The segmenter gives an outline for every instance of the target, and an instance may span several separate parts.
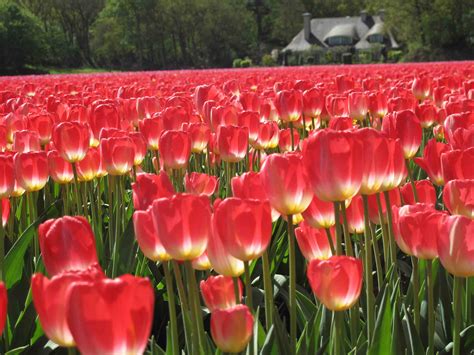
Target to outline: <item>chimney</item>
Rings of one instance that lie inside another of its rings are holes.
[[[378,15],[381,21],[384,21],[385,19],[385,11],[384,9],[380,9],[378,12]]]
[[[311,17],[312,17],[310,13],[305,13],[303,14],[304,24],[304,39],[308,42],[310,41],[311,35]]]

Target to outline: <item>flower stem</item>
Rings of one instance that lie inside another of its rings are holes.
[[[413,269],[412,274],[413,296],[414,318],[415,327],[418,332],[420,331],[420,307],[418,298],[419,292],[419,281],[418,260],[417,258],[412,256],[411,258]]]
[[[386,206],[386,210],[388,226],[388,236],[390,244],[391,261],[393,266],[393,275],[397,275],[397,248],[394,237],[393,226],[393,220],[392,209],[389,192],[384,190],[384,195]],[[392,279],[395,283],[395,277],[392,277]]]
[[[236,304],[240,304],[241,302],[239,286],[239,278],[237,277],[233,277],[234,295],[236,302]]]
[[[72,163],[72,167],[74,175],[74,188],[76,204],[76,214],[82,216],[83,214],[82,207],[81,196],[79,192],[78,185],[78,180],[76,163]]]
[[[194,313],[195,326],[194,330],[196,331],[198,347],[198,353],[201,353],[204,348],[204,331],[203,326],[202,315],[200,307],[200,298],[199,292],[197,288],[196,280],[194,270],[192,267],[191,261],[185,261],[185,267],[186,271],[189,290],[191,313],[192,314]]]
[[[463,278],[454,275],[454,290],[453,301],[454,313],[453,336],[453,350],[452,355],[460,355],[460,336],[462,316],[462,288]]]
[[[5,236],[5,232],[3,224],[3,221],[0,221],[0,280],[3,281],[4,279],[4,267],[5,247],[5,241],[4,243]],[[0,198],[0,220],[3,214],[3,204],[1,200]]]
[[[296,271],[295,248],[295,241],[293,221],[293,215],[287,215],[288,221],[288,233],[289,255],[289,297],[290,319],[290,344],[291,354],[296,354],[296,338],[297,334],[296,311]]]
[[[348,256],[354,256],[354,253],[350,236],[346,209],[344,200],[343,202],[338,202],[342,214],[343,220],[344,241],[345,242],[346,252]]]
[[[334,205],[335,217],[336,240],[336,255],[342,255],[342,245],[341,228],[339,216],[339,206],[338,202],[334,202],[333,205]]]
[[[291,141],[291,150],[293,151],[295,150],[294,139],[293,130],[294,132],[294,126],[292,121],[289,122]]]
[[[171,336],[172,346],[172,354],[178,354],[179,352],[178,334],[177,327],[177,321],[175,301],[175,297],[172,277],[169,269],[168,262],[164,261],[162,264],[165,277],[166,287],[168,298],[168,305],[170,317]]]
[[[434,285],[432,265],[432,260],[427,260],[427,278],[428,300],[428,349],[427,354],[430,355],[434,354],[434,344],[435,322],[435,318],[434,295],[434,291],[433,287]]]
[[[412,169],[411,169],[409,160],[405,159],[405,164],[407,169],[408,175],[409,180],[413,191],[413,194],[415,202],[419,202],[418,193],[416,189],[415,182],[413,178],[413,174]]]
[[[253,308],[252,291],[250,276],[249,263],[248,261],[244,261],[244,270],[246,289],[246,303],[250,310],[253,312]]]
[[[265,251],[262,256],[263,280],[264,284],[265,306],[265,315],[266,327],[267,331],[270,329],[273,323],[273,287],[271,279],[270,262],[269,264],[268,253],[269,252]]]
[[[330,230],[329,228],[325,228],[326,236],[327,234],[328,241],[332,254],[332,255],[336,255],[336,251],[331,234]]]

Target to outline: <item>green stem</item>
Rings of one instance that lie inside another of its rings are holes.
[[[338,202],[342,214],[343,220],[343,224],[344,240],[346,248],[346,252],[348,256],[354,256],[354,253],[350,236],[349,228],[348,224],[347,213],[344,200],[343,202]]]
[[[114,189],[114,176],[112,175],[108,175],[108,188],[107,186],[108,194],[108,205],[109,203],[108,212],[109,216],[108,225],[108,238],[109,254],[110,258],[113,254],[113,248],[114,226],[114,205],[113,201]]]
[[[287,216],[288,233],[289,255],[289,297],[290,319],[290,344],[291,354],[296,354],[296,340],[297,334],[296,311],[296,259],[295,261],[296,253],[294,230],[293,219],[292,214]]]
[[[194,315],[194,319],[195,325],[194,329],[197,335],[198,353],[202,352],[204,348],[204,331],[203,326],[202,315],[200,307],[200,298],[199,292],[197,288],[195,275],[194,270],[192,267],[191,261],[184,261],[189,289],[190,302],[191,308],[191,314]]]
[[[460,336],[462,317],[462,288],[463,278],[454,275],[454,291],[453,300],[454,313],[453,336],[453,350],[452,355],[460,355]]]
[[[374,304],[373,284],[372,273],[372,243],[370,226],[369,215],[368,203],[368,199],[366,195],[362,195],[364,212],[364,228],[365,254],[364,252],[365,260],[364,271],[365,275],[366,291],[367,315],[366,314],[367,337],[369,345],[371,344],[372,340],[373,330],[375,329]]]
[[[114,237],[113,253],[112,262],[112,277],[116,277],[117,273],[119,258],[119,234],[121,237],[120,223],[121,217],[120,219],[121,209],[121,198],[122,194],[121,187],[121,177],[117,176],[114,180],[115,180],[115,185],[114,189],[116,192],[116,204],[114,220],[115,224]]]
[[[331,234],[330,230],[329,228],[325,228],[326,235],[328,239],[328,241],[332,254],[332,255],[336,255],[336,251]]]
[[[339,206],[338,202],[334,202],[335,219],[336,239],[336,255],[341,255],[343,254],[342,249],[342,245],[341,226],[339,216]]]
[[[344,313],[340,311],[333,311],[334,323],[334,331],[335,337],[333,337],[334,351],[334,355],[344,355],[343,347],[344,341],[344,332],[343,334],[344,328],[343,330],[344,324]]]
[[[434,344],[435,322],[435,317],[434,294],[434,283],[432,265],[432,260],[427,260],[427,277],[428,299],[428,312],[427,310],[428,316],[428,349],[427,354],[430,355],[434,354]]]
[[[371,233],[373,244],[374,256],[376,267],[376,273],[378,287],[379,291],[383,283],[383,271],[380,256],[380,252],[378,242],[375,236],[375,226],[372,222],[371,225]]]
[[[236,304],[240,304],[241,302],[239,286],[239,278],[237,277],[233,277],[234,295],[236,303]]]
[[[289,122],[290,132],[291,146],[291,150],[293,151],[295,150],[294,141],[294,137],[293,133],[294,129],[294,126],[292,121]]]
[[[83,215],[81,199],[81,196],[78,189],[78,183],[77,170],[76,163],[72,163],[72,165],[74,176],[74,190],[75,194],[76,210],[76,214],[81,216]]]
[[[69,215],[69,203],[68,188],[68,184],[64,184],[60,186],[61,188],[62,196],[63,208],[63,212],[65,216]]]
[[[388,236],[390,244],[391,261],[393,266],[393,275],[397,275],[397,248],[394,237],[393,224],[393,220],[392,209],[389,192],[384,190],[384,195],[386,206],[387,219],[388,225]],[[392,279],[395,283],[395,277],[392,277]]]
[[[410,166],[409,159],[408,161],[406,158],[405,163],[407,169],[409,181],[411,185],[415,202],[418,202],[419,200],[418,195],[418,191],[417,193],[415,182],[413,178],[413,174],[412,170]]]
[[[387,271],[391,261],[389,251],[390,249],[388,232],[384,222],[383,208],[382,205],[380,193],[376,193],[376,199],[378,210],[378,215],[380,222],[382,232],[383,248],[384,258],[386,266],[385,267],[385,271]]]
[[[3,281],[4,279],[4,267],[5,247],[5,230],[3,226],[3,221],[0,221],[0,280]],[[0,198],[0,220],[3,214],[3,204],[1,200]]]
[[[168,298],[168,304],[170,319],[171,334],[172,348],[172,354],[179,354],[178,332],[177,327],[177,321],[175,301],[175,297],[172,277],[169,269],[168,262],[164,261],[162,264],[165,277],[166,287]]]
[[[420,308],[418,296],[419,294],[419,273],[418,260],[417,258],[412,256],[411,258],[413,269],[412,275],[413,295],[414,318],[415,327],[418,332],[420,331]]]
[[[246,303],[252,313],[253,311],[253,307],[252,292],[251,279],[250,274],[249,263],[248,261],[244,261],[244,273],[245,277],[246,293]]]
[[[36,219],[35,198],[35,193],[33,192],[28,192],[27,194],[27,198],[29,205],[30,220],[30,224],[34,223]],[[39,256],[39,242],[35,231],[34,242],[34,246],[35,264],[38,260]]]
[[[192,354],[192,350],[191,347],[195,348],[196,350],[199,349],[196,335],[195,322],[192,321],[194,318],[192,310],[190,309],[185,289],[183,284],[183,280],[179,263],[175,260],[171,261],[172,264],[179,296],[181,307],[183,326],[185,332],[186,346],[188,350],[188,353]],[[191,329],[189,329],[188,324],[185,319],[187,315],[191,315]]]
[[[268,257],[268,253],[269,252],[265,251],[262,256],[263,280],[264,284],[265,306],[265,316],[266,326],[267,332],[273,324],[273,287],[271,279],[271,275],[270,264]]]

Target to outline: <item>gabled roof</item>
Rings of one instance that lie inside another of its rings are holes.
[[[389,40],[389,45],[393,48],[399,48],[398,44],[393,37],[390,31],[385,30],[383,20],[378,16],[368,16],[364,22],[360,16],[355,16],[351,17],[319,18],[311,19],[311,36],[310,41],[305,41],[303,28],[282,51],[303,51],[309,49],[313,45],[318,45],[324,47],[328,47],[326,40],[331,37],[336,36],[349,36],[354,39],[355,47],[358,49],[370,48],[371,44],[367,40],[367,36],[374,34],[385,34]]]

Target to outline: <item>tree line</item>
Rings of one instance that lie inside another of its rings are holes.
[[[46,67],[100,67],[132,70],[219,67],[230,67],[235,58],[250,57],[254,63],[260,63],[263,55],[270,53],[273,48],[283,48],[302,27],[302,12],[309,12],[315,17],[356,16],[363,8],[374,14],[383,7],[386,12],[386,18],[397,38],[405,47],[407,59],[424,60],[469,58],[474,51],[474,0],[239,0],[0,0],[0,72],[22,72],[25,68]]]

